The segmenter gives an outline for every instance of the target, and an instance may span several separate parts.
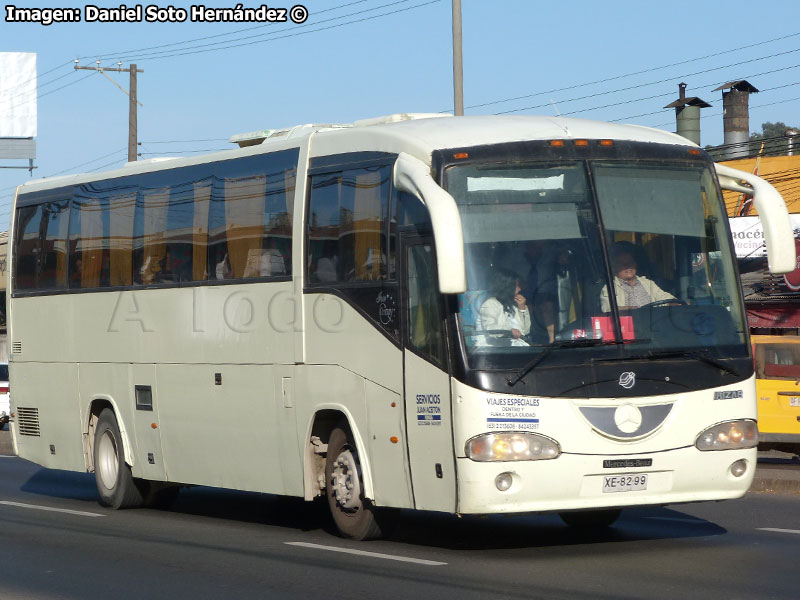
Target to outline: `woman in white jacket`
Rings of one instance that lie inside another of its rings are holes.
[[[501,330],[510,332],[510,346],[525,346],[530,345],[522,338],[529,333],[531,322],[526,302],[526,298],[521,294],[518,279],[514,273],[506,269],[498,268],[493,273],[491,286],[489,290],[489,298],[483,302],[479,311],[477,326],[478,331]],[[479,337],[476,345],[505,345],[509,337],[501,335]]]

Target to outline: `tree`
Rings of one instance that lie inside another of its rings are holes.
[[[761,149],[761,144],[764,144],[762,155],[769,156],[784,155],[788,153],[788,140],[786,136],[786,131],[791,129],[800,130],[798,127],[791,127],[782,122],[766,122],[762,124],[762,132],[751,134],[750,139],[753,143],[750,147],[750,155],[757,155]],[[795,151],[800,151],[800,137],[795,143]]]

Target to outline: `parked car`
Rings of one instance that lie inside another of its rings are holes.
[[[9,383],[9,372],[7,363],[0,363],[0,429],[9,422],[10,414]]]

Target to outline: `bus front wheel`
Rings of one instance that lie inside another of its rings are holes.
[[[94,457],[95,477],[101,504],[115,509],[130,508],[141,506],[143,501],[142,494],[132,476],[130,468],[125,460],[122,438],[115,414],[111,409],[107,408],[102,410],[99,416],[95,431],[94,448]]]
[[[329,507],[335,526],[343,537],[358,540],[374,539],[380,537],[382,533],[373,507],[363,497],[363,481],[357,448],[348,429],[341,425],[332,431],[329,441],[325,466],[326,492]]]

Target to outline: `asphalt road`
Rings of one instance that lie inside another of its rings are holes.
[[[564,598],[797,598],[800,583],[796,552],[800,541],[800,496],[752,492],[742,500],[626,511],[613,529],[591,534],[571,532],[553,515],[516,517],[462,518],[432,513],[403,513],[398,530],[387,540],[365,543],[349,542],[333,536],[323,511],[302,502],[265,495],[198,487],[183,491],[170,511],[149,510],[111,511],[97,505],[93,476],[44,469],[15,457],[0,458],[0,600],[142,599],[369,598]]]

